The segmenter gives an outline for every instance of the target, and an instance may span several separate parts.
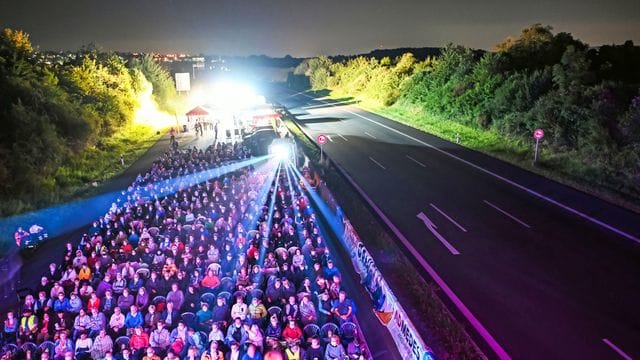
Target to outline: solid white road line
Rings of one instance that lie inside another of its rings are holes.
[[[408,155],[405,156],[408,158],[419,165],[425,168],[426,168],[426,165],[419,161]]]
[[[369,136],[374,139],[378,139],[376,137],[367,132],[365,132],[363,133]]]
[[[559,207],[571,213],[589,221],[635,242],[640,243],[640,238],[626,232],[564,204],[552,198],[546,196],[534,190],[528,188],[514,181],[504,177],[491,171],[446,151],[398,130],[359,114],[346,109],[341,110],[359,117],[373,123],[406,137],[414,141],[441,153],[452,158],[462,162],[474,168],[492,176],[532,195]],[[301,95],[313,98],[305,93]]]
[[[369,157],[370,160],[376,164],[381,168],[384,170],[386,170],[386,167],[385,167],[377,161],[371,157]]]
[[[334,141],[330,135],[327,135],[327,137],[330,142],[334,142]]]
[[[454,255],[458,255],[461,253],[457,249],[448,242],[442,235],[437,232],[437,227],[423,212],[419,212],[416,217],[423,221],[426,226],[431,233]]]
[[[343,136],[344,135],[338,134],[336,135],[338,136],[344,140],[344,141],[348,141],[348,139]]]
[[[633,360],[633,358],[632,357],[628,355],[614,344],[609,340],[605,338],[603,338],[602,341],[610,347],[622,357],[623,359],[628,360]]]
[[[502,209],[497,206],[486,200],[483,200],[486,204],[492,207],[510,218],[515,221],[527,228],[531,228],[531,226],[529,225]]]
[[[430,203],[431,208],[432,207],[447,219],[462,231],[465,232],[467,232],[468,231],[457,222],[441,210],[435,205],[432,203]]]

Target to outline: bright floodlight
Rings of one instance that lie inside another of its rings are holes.
[[[284,161],[290,158],[290,149],[288,145],[278,143],[271,146],[271,153],[280,161]]]
[[[231,81],[224,81],[213,84],[211,91],[211,103],[217,107],[223,109],[235,111],[266,103],[264,97],[258,96],[251,87],[245,84]]]

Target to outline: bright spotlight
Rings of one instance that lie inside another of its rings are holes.
[[[269,147],[269,153],[279,161],[285,161],[290,159],[292,153],[290,144],[282,141],[275,140]]]
[[[290,156],[289,147],[281,144],[278,144],[274,146],[273,153],[277,159],[282,161],[287,159]]]

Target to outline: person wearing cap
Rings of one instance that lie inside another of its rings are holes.
[[[241,349],[241,345],[237,342],[235,341],[231,341],[229,345],[230,349],[228,353],[225,356],[225,360],[242,360],[243,353]]]
[[[18,330],[18,335],[22,343],[32,341],[34,341],[38,326],[38,320],[31,309],[25,308],[23,312],[23,316],[20,320]]]

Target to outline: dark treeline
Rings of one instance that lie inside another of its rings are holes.
[[[563,159],[572,162],[572,166],[556,166],[555,171],[572,172],[571,176],[638,200],[640,196],[640,49],[630,41],[623,44],[592,48],[567,33],[553,33],[551,28],[537,24],[523,30],[518,38],[510,38],[501,43],[491,52],[482,52],[458,46],[448,46],[437,56],[418,61],[409,53],[395,59],[360,57],[340,62],[324,57],[307,59],[294,72],[307,75],[314,89],[329,88],[352,96],[374,100],[385,106],[415,109],[423,113],[464,124],[476,129],[496,131],[508,141],[530,144],[534,128],[543,128],[546,133],[544,148],[557,162]]]
[[[129,64],[120,56],[85,48],[59,61],[49,62],[33,50],[27,33],[5,28],[0,35],[0,158],[0,216],[31,208],[38,202],[51,203],[60,189],[66,186],[77,185],[69,182],[96,180],[89,178],[83,179],[80,166],[80,174],[72,179],[66,166],[74,159],[78,159],[85,150],[99,148],[104,140],[132,122],[146,75],[154,86],[154,94],[161,104],[172,97],[173,85],[169,74],[148,58]]]

